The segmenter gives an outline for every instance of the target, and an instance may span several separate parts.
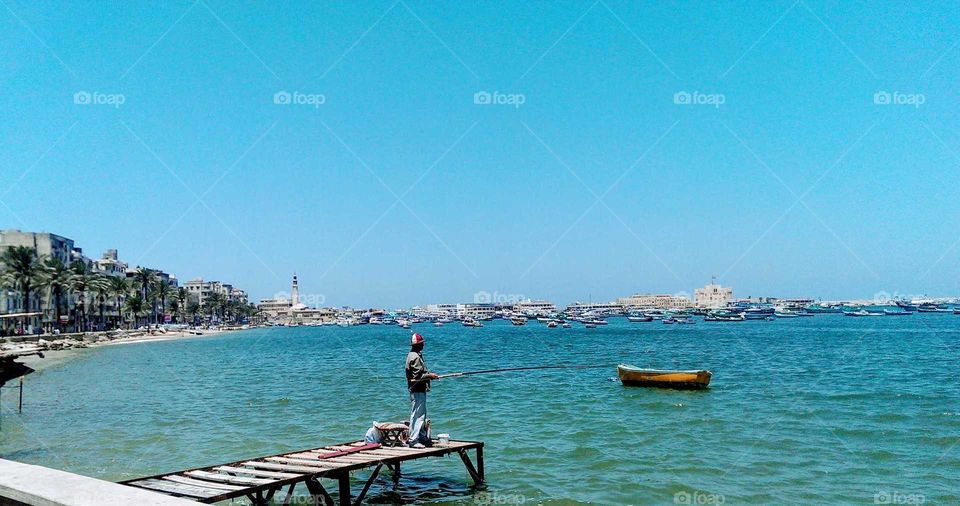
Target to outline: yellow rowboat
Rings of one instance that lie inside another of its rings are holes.
[[[624,386],[634,386],[685,389],[702,389],[708,386],[712,376],[711,371],[701,370],[690,370],[682,371],[643,369],[623,364],[617,366],[619,378]]]

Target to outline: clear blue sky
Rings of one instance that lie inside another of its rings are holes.
[[[291,272],[299,272],[303,293],[324,294],[326,304],[394,307],[441,301],[471,301],[477,291],[569,300],[605,300],[633,292],[690,292],[716,275],[738,295],[869,297],[876,293],[960,293],[960,184],[960,95],[960,7],[950,2],[568,2],[451,4],[444,2],[236,3],[211,0],[155,3],[2,1],[0,19],[0,227],[52,231],[73,238],[90,256],[117,247],[124,260],[165,269],[184,279],[200,276],[236,283],[257,299],[288,289]],[[322,106],[273,103],[277,91],[324,95]],[[473,103],[477,91],[524,95],[522,106]],[[722,106],[673,103],[675,92],[723,94]],[[122,106],[74,103],[74,93],[81,92],[124,95]],[[877,91],[923,96],[923,105],[873,103]]]

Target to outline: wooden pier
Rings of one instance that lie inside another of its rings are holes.
[[[163,474],[121,482],[122,484],[203,503],[213,503],[233,498],[246,497],[256,506],[267,505],[281,494],[286,494],[281,504],[288,505],[293,497],[295,488],[300,484],[305,485],[315,504],[331,506],[335,504],[332,496],[321,483],[321,478],[337,481],[338,502],[340,506],[359,505],[384,466],[391,472],[395,484],[399,479],[401,463],[424,458],[458,454],[476,486],[482,484],[484,479],[483,456],[483,442],[467,441],[451,441],[442,444],[437,442],[431,447],[417,449],[404,446],[385,446],[357,441],[310,449]],[[349,473],[372,468],[371,474],[357,496],[353,500]],[[475,450],[476,465],[470,460],[468,450]]]

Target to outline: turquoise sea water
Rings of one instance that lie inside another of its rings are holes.
[[[560,363],[625,363],[658,368],[706,368],[715,372],[710,390],[697,392],[625,388],[615,381],[615,368],[568,371],[547,371],[466,377],[436,382],[427,404],[435,433],[486,441],[487,489],[473,490],[458,458],[428,459],[408,466],[396,492],[385,475],[372,489],[373,501],[398,502],[533,504],[691,504],[722,501],[726,504],[898,503],[957,504],[960,500],[960,385],[956,372],[960,347],[960,316],[920,314],[906,317],[852,318],[834,314],[769,322],[705,323],[690,326],[628,323],[622,318],[595,329],[549,329],[534,322],[522,327],[494,321],[481,328],[420,326],[428,341],[425,357],[431,369],[441,372]],[[114,480],[359,439],[373,420],[403,420],[408,409],[402,369],[409,333],[396,326],[257,329],[208,338],[102,347],[27,377],[24,414],[14,413],[16,391],[4,392],[0,456]]]

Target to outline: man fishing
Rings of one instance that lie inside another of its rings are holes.
[[[430,381],[438,379],[438,375],[427,370],[422,354],[424,346],[424,339],[419,333],[414,333],[411,338],[411,349],[406,358],[405,371],[411,402],[411,412],[409,428],[408,447],[421,448],[432,445],[427,430],[426,394],[430,389]]]

